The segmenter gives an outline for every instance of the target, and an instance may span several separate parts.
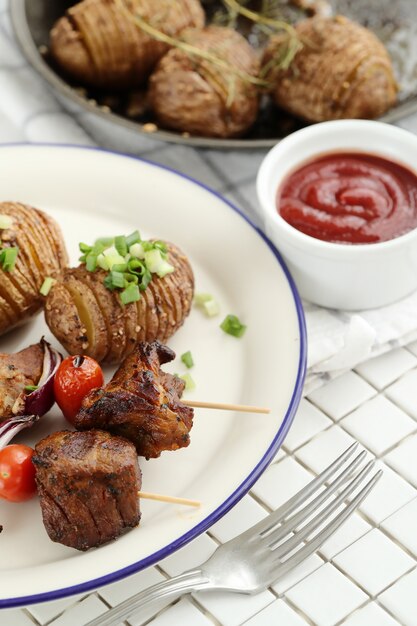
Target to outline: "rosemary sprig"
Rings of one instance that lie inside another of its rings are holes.
[[[137,12],[132,12],[128,6],[126,0],[116,0],[116,3],[129,19],[135,22],[136,25],[153,38],[183,51],[192,56],[201,58],[209,62],[227,72],[235,75],[245,82],[264,88],[270,86],[266,80],[259,78],[230,65],[229,63],[214,54],[207,52],[180,39],[169,36],[153,26],[139,15]]]

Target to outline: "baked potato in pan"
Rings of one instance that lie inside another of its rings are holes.
[[[40,291],[46,277],[58,278],[68,261],[66,249],[60,229],[53,219],[38,209],[14,202],[2,202],[0,206],[0,215],[11,221],[10,227],[0,229],[0,246],[3,251],[9,248],[18,248],[18,252],[12,268],[6,269],[0,263],[0,334],[5,333],[28,319],[42,308],[44,299]]]
[[[371,119],[379,117],[395,104],[398,90],[391,61],[386,49],[379,39],[369,30],[343,16],[334,17],[315,17],[301,21],[295,28],[303,45],[287,70],[275,70],[274,58],[278,59],[285,44],[285,37],[279,35],[272,37],[264,55],[263,65],[265,69],[271,68],[266,77],[273,83],[272,92],[275,103],[287,111],[303,119],[312,122],[346,118],[360,118]]]
[[[191,267],[186,257],[177,247],[170,243],[166,243],[169,263],[174,267],[174,271],[160,279],[156,274],[141,295],[138,301],[123,305],[118,292],[107,289],[103,282],[107,273],[102,269],[92,272],[88,271],[85,265],[65,270],[61,279],[51,289],[45,302],[45,317],[50,330],[70,354],[86,354],[100,362],[109,363],[119,363],[132,352],[137,342],[151,342],[157,339],[164,343],[183,323],[190,311],[194,292],[194,279]]]
[[[142,30],[128,17],[115,0],[85,0],[69,8],[65,16],[59,19],[52,29],[50,36],[50,51],[53,59],[63,72],[73,79],[81,83],[109,89],[119,89],[140,84],[146,79],[158,60],[167,51],[167,45],[152,38]],[[199,0],[128,0],[128,8],[139,13],[141,17],[170,36],[177,36],[185,27],[203,27],[205,18],[203,10]]]
[[[221,67],[204,58],[187,53],[180,49],[174,48],[167,52],[159,62],[149,81],[149,102],[158,122],[164,127],[195,135],[219,137],[237,137],[243,134],[252,126],[258,114],[259,96],[257,87],[237,72],[256,78],[259,72],[259,61],[257,53],[239,33],[233,29],[217,26],[210,26],[202,30],[191,29],[183,33],[182,40],[226,63],[227,68]]]

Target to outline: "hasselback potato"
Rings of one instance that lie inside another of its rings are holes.
[[[297,25],[296,30],[303,46],[287,70],[279,70],[273,60],[282,57],[282,46],[286,45],[285,36],[273,36],[264,56],[264,67],[269,69],[269,79],[273,84],[272,93],[277,105],[301,118],[313,122],[345,118],[367,118],[372,119],[380,116],[395,104],[397,91],[397,87],[390,58],[386,49],[379,39],[369,30],[343,16],[329,17],[315,17],[302,21]]]
[[[62,279],[53,286],[48,295],[45,308],[45,317],[50,330],[70,354],[85,354],[103,363],[119,363],[132,352],[137,342],[158,340],[164,343],[181,326],[190,311],[194,289],[194,279],[191,267],[185,255],[174,244],[166,243],[168,260],[175,270],[161,279],[155,274],[138,301],[123,305],[118,292],[109,290],[104,283],[106,272],[100,268],[93,272],[87,270],[85,265],[65,270]]]
[[[25,321],[42,308],[44,298],[40,291],[46,277],[58,278],[63,269],[67,264],[67,255],[64,242],[59,227],[53,219],[41,211],[23,204],[12,202],[2,202],[0,206],[0,213],[1,219],[4,223],[9,222],[10,226],[0,230],[0,301],[0,335]],[[17,250],[17,255],[11,266],[7,264],[7,255]]]
[[[68,9],[65,16],[58,20],[51,31],[50,38],[50,52],[57,65],[69,76],[83,84],[111,89],[125,88],[140,84],[145,80],[158,60],[167,49],[167,45],[152,38],[137,26],[120,7],[116,0],[85,0]],[[125,3],[130,10],[135,11],[147,22],[156,28],[171,36],[176,36],[186,27],[203,27],[205,18],[203,10],[199,0],[129,0]]]
[[[165,127],[200,136],[227,137],[238,137],[248,130],[255,120],[258,112],[258,91],[256,86],[236,72],[241,72],[251,77],[257,77],[259,70],[259,60],[256,52],[240,34],[232,29],[216,26],[211,26],[201,30],[191,29],[183,34],[182,39],[187,43],[225,62],[226,67],[221,67],[209,60],[186,52],[178,48],[172,48],[160,61],[150,79],[149,96],[151,107],[158,121]]]

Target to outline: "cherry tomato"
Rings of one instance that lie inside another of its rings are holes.
[[[13,502],[21,502],[31,498],[36,494],[35,472],[35,468],[32,462],[32,457],[34,453],[33,449],[25,445],[17,444],[12,444],[0,450],[0,497]]]
[[[75,418],[81,406],[82,401],[89,391],[95,388],[102,387],[104,383],[104,378],[102,370],[98,363],[93,359],[87,356],[70,356],[63,360],[55,375],[54,382],[54,392],[56,401],[68,421],[73,424]]]

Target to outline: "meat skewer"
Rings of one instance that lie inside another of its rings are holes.
[[[190,439],[189,435],[193,422],[193,409],[186,406],[179,400],[186,384],[182,379],[161,371],[161,365],[175,359],[175,353],[169,348],[156,341],[151,343],[139,343],[132,354],[128,356],[105,387],[93,390],[85,396],[79,412],[74,421],[75,427],[79,430],[88,430],[92,428],[98,428],[126,438],[134,444],[138,455],[148,458],[157,458],[163,450],[175,450],[189,445]]]
[[[44,524],[49,537],[54,541],[83,551],[106,543],[118,537],[139,524],[141,517],[138,497],[192,506],[201,506],[199,501],[141,492],[141,474],[134,445],[125,439],[100,430],[90,430],[86,432],[63,431],[54,433],[38,443],[32,460],[36,468],[36,480]]]
[[[157,458],[163,450],[176,450],[189,445],[190,440],[189,433],[193,424],[193,406],[259,413],[269,413],[269,409],[227,404],[198,402],[190,400],[180,400],[185,384],[183,380],[161,370],[161,365],[175,359],[175,353],[166,346],[156,341],[151,343],[139,343],[132,354],[128,356],[105,387],[93,390],[84,397],[79,413],[75,416],[74,425],[79,430],[88,430],[92,428],[98,428],[126,438],[133,442],[139,455],[148,458]]]
[[[191,400],[186,399],[182,401],[186,406],[194,408],[201,408],[214,409],[225,410],[251,413],[268,414],[271,412],[270,408],[245,405],[232,404],[224,403],[217,403],[201,401]]]

